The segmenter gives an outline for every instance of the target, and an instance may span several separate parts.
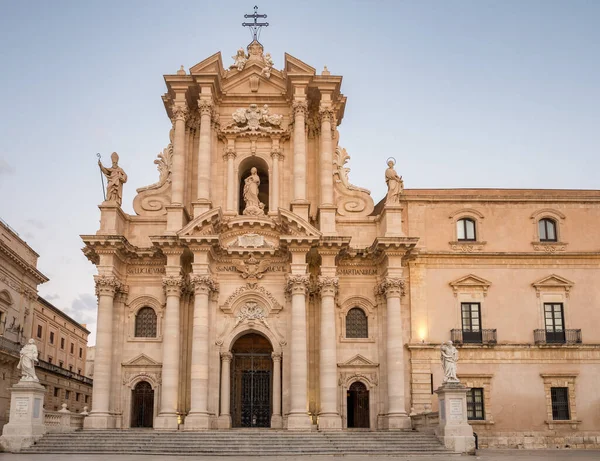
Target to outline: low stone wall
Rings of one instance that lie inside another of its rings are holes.
[[[552,431],[546,431],[544,432],[513,432],[491,433],[485,434],[478,431],[478,444],[479,448],[505,448],[528,449],[600,449],[600,432],[581,432],[565,434]]]
[[[428,412],[430,413],[412,414],[410,416],[413,430],[416,430],[422,432],[433,432],[438,427],[439,423],[439,412]]]
[[[44,415],[44,424],[48,433],[57,433],[77,431],[83,429],[83,422],[88,413],[87,411],[87,407],[84,407],[84,411],[79,414],[70,412],[67,408],[67,404],[62,404],[62,409],[59,411],[46,411]]]

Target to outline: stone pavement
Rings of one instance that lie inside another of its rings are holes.
[[[473,457],[452,456],[448,458],[442,455],[432,456],[423,455],[417,456],[392,456],[368,457],[370,461],[439,461],[464,459],[464,461],[476,460],[483,461],[600,461],[600,451],[566,450],[479,450],[477,455]],[[253,461],[247,457],[223,456],[182,456],[176,455],[172,456],[156,455],[152,456],[140,455],[120,455],[52,454],[45,455],[29,454],[4,454],[0,455],[1,461],[133,461],[160,461],[164,460],[201,461]],[[271,461],[364,461],[366,456],[286,456],[284,457],[259,457]]]

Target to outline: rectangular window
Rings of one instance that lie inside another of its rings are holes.
[[[73,372],[71,371],[73,371],[73,366],[71,365],[69,365],[69,371]]]
[[[570,420],[569,404],[568,397],[568,387],[551,387],[551,394],[552,412],[553,420]]]
[[[78,403],[80,399],[80,393],[76,393],[75,399]]]
[[[546,342],[551,343],[564,343],[565,341],[564,316],[563,303],[544,303],[544,316],[546,335]]]
[[[467,393],[467,414],[468,420],[485,420],[484,405],[484,388],[471,388]]]
[[[482,343],[481,322],[481,310],[480,303],[461,303],[461,314],[462,328],[463,342],[468,343]]]
[[[48,363],[52,364],[52,362],[53,358],[50,356],[48,356]]]
[[[43,330],[41,325],[38,325],[37,328],[37,336],[38,338],[42,338],[42,334]]]
[[[60,389],[57,387],[55,387],[54,390],[54,397],[58,397],[59,395]]]
[[[65,399],[68,400],[69,400],[70,396],[70,392],[71,391],[67,390],[65,392]]]
[[[89,397],[88,395],[85,395],[85,403],[88,403]]]
[[[61,338],[61,346],[60,344],[61,349],[63,349],[64,351],[65,347],[65,338]]]
[[[64,362],[63,361],[59,361],[59,365],[62,369],[63,368]]]
[[[70,353],[73,354],[74,354],[74,343],[71,343],[70,348]]]
[[[79,358],[82,358],[83,352],[83,350],[80,346],[79,351]]]
[[[54,332],[50,332],[50,344],[54,344],[54,339],[55,335]]]

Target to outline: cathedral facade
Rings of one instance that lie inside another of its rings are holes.
[[[233,65],[225,69],[220,52],[175,75],[166,75],[165,109],[172,122],[169,144],[158,157],[159,182],[136,190],[133,216],[121,211],[122,186],[128,178],[113,154],[113,167],[101,166],[108,179],[108,199],[100,205],[101,225],[95,235],[83,235],[85,254],[97,268],[98,323],[92,407],[85,428],[153,427],[157,430],[200,430],[258,426],[294,430],[409,429],[437,413],[438,405],[434,391],[441,383],[440,344],[451,339],[459,349],[458,377],[469,387],[468,414],[484,446],[550,446],[557,437],[600,436],[600,394],[596,384],[600,375],[600,332],[591,325],[599,325],[600,236],[585,232],[592,222],[600,223],[600,192],[556,190],[405,190],[392,160],[380,169],[389,191],[377,205],[368,191],[349,182],[348,154],[340,143],[338,128],[344,116],[346,98],[341,92],[341,77],[316,69],[286,53],[284,68],[278,71],[257,40],[235,54]]]

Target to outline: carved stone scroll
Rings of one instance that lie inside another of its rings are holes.
[[[374,210],[374,203],[369,190],[352,185],[349,181],[348,176],[350,169],[344,166],[350,158],[345,149],[338,147],[334,155],[333,164],[334,187],[336,204],[338,213],[342,216],[367,216]]]

